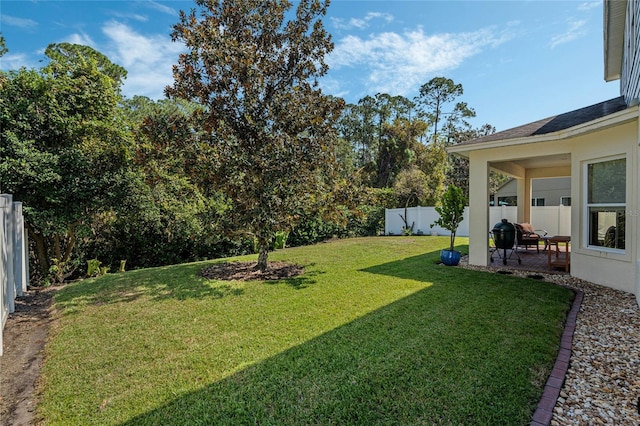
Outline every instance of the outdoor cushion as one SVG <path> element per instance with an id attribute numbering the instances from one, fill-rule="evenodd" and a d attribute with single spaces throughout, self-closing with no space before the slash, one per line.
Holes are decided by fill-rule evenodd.
<path id="1" fill-rule="evenodd" d="M 516 243 L 518 247 L 523 245 L 526 249 L 530 245 L 535 246 L 537 251 L 539 254 L 539 248 L 538 244 L 540 236 L 534 232 L 532 225 L 528 223 L 524 223 L 520 224 L 516 223 L 515 225 L 516 229 Z"/>
<path id="2" fill-rule="evenodd" d="M 529 223 L 521 223 L 520 225 L 525 233 L 534 233 L 534 231 L 533 226 Z"/>

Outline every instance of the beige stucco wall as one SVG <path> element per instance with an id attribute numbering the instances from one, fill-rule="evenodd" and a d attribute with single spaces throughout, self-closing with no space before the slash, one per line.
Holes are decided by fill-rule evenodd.
<path id="1" fill-rule="evenodd" d="M 558 154 L 571 154 L 570 164 L 564 166 L 527 169 L 510 166 L 512 174 L 519 182 L 518 190 L 527 200 L 530 193 L 528 182 L 534 178 L 571 175 L 572 179 L 571 191 L 572 203 L 572 236 L 571 274 L 576 277 L 635 294 L 640 304 L 640 260 L 638 249 L 640 238 L 640 202 L 638 192 L 640 185 L 640 154 L 638 149 L 640 129 L 637 118 L 633 121 L 619 124 L 586 134 L 571 137 L 566 139 L 469 151 L 471 177 L 470 182 L 470 248 L 469 263 L 479 265 L 488 265 L 488 252 L 487 237 L 490 227 L 487 210 L 488 188 L 488 170 L 492 163 L 509 164 L 518 160 Z M 594 160 L 602 160 L 623 154 L 627 160 L 627 190 L 626 247 L 623 253 L 587 247 L 585 202 L 585 164 Z M 519 206 L 518 219 L 529 217 L 530 203 Z"/>
<path id="2" fill-rule="evenodd" d="M 572 275 L 587 280 L 632 293 L 636 293 L 636 264 L 638 257 L 638 221 L 636 212 L 638 211 L 638 131 L 637 122 L 630 122 L 577 138 L 574 142 L 575 149 L 572 155 L 572 175 L 574 184 L 572 188 L 572 199 L 576 201 L 572 210 Z M 594 160 L 601 160 L 622 155 L 626 156 L 627 166 L 626 222 L 625 249 L 624 254 L 600 248 L 587 248 L 587 218 L 584 207 L 586 203 L 585 184 L 585 164 Z"/>

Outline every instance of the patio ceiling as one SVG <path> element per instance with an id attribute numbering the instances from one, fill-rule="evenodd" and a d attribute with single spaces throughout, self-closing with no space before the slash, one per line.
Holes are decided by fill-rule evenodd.
<path id="1" fill-rule="evenodd" d="M 569 166 L 571 165 L 571 154 L 566 154 L 546 155 L 542 156 L 522 158 L 515 158 L 507 161 L 491 162 L 491 167 L 499 171 L 509 174 L 509 170 L 512 170 L 514 164 L 525 169 L 532 169 Z"/>

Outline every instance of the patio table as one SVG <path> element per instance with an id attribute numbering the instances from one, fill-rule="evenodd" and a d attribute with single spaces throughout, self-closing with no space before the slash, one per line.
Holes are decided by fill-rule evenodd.
<path id="1" fill-rule="evenodd" d="M 548 269 L 550 270 L 554 267 L 559 267 L 564 268 L 565 272 L 569 272 L 570 260 L 569 244 L 571 240 L 571 236 L 553 236 L 545 240 L 545 243 L 548 243 Z M 560 251 L 560 245 L 564 243 L 564 251 Z M 555 247 L 555 257 L 552 256 L 552 248 Z M 560 256 L 560 253 L 564 253 L 564 256 Z"/>

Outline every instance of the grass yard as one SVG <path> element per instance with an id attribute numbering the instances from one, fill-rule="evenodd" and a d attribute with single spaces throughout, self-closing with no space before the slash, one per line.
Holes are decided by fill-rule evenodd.
<path id="1" fill-rule="evenodd" d="M 306 266 L 302 277 L 273 282 L 221 282 L 202 279 L 196 274 L 213 261 L 133 271 L 70 284 L 56 295 L 56 306 L 61 312 L 48 343 L 43 374 L 43 392 L 38 412 L 45 424 L 155 425 L 320 424 L 350 425 L 397 424 L 528 424 L 556 356 L 564 319 L 574 295 L 569 290 L 544 282 L 437 265 L 439 249 L 448 245 L 448 237 L 384 237 L 342 240 L 306 247 L 281 250 L 271 254 L 269 260 L 286 260 Z"/>

